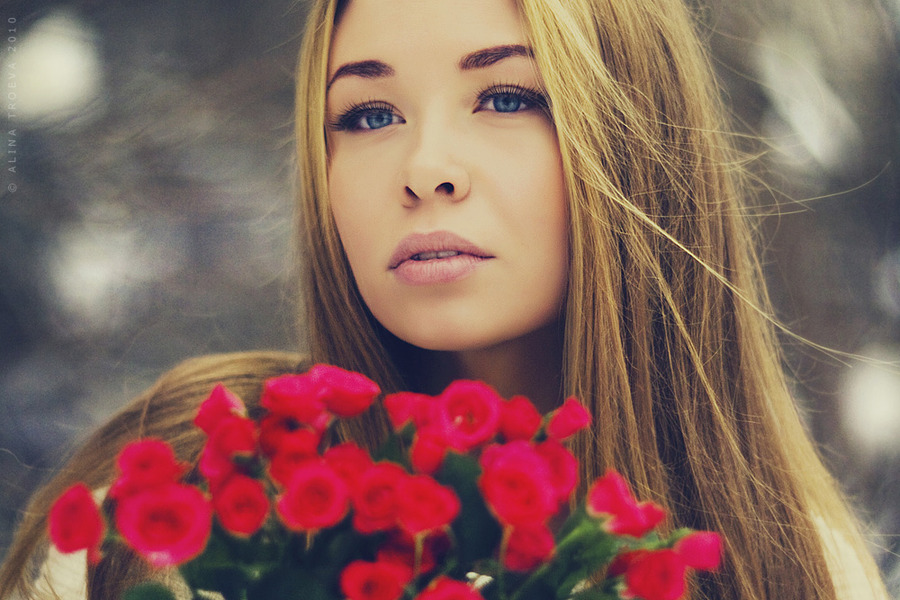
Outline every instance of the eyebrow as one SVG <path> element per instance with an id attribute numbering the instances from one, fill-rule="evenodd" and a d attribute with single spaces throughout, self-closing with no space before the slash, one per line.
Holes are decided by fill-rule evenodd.
<path id="1" fill-rule="evenodd" d="M 520 56 L 533 58 L 533 51 L 530 47 L 519 44 L 512 44 L 510 45 L 502 45 L 483 49 L 475 51 L 464 56 L 459 63 L 459 68 L 464 71 L 489 67 L 507 58 Z"/>
<path id="2" fill-rule="evenodd" d="M 391 66 L 381 61 L 375 60 L 365 60 L 363 61 L 353 62 L 342 65 L 334 74 L 328 82 L 326 88 L 326 92 L 338 78 L 349 76 L 354 76 L 371 79 L 394 76 L 395 71 Z"/>
<path id="3" fill-rule="evenodd" d="M 461 58 L 458 65 L 460 70 L 465 71 L 489 67 L 507 58 L 519 56 L 533 58 L 533 51 L 530 47 L 518 44 L 510 44 L 481 49 L 467 54 Z M 386 63 L 378 60 L 365 60 L 345 64 L 338 68 L 326 85 L 326 92 L 341 77 L 354 76 L 369 79 L 388 77 L 395 75 L 395 69 Z"/>

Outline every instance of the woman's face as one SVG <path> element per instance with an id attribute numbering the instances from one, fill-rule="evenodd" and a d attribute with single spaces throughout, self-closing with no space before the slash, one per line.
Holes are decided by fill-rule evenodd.
<path id="1" fill-rule="evenodd" d="M 565 295 L 567 264 L 567 211 L 560 152 L 514 0 L 352 0 L 336 26 L 330 57 L 327 102 L 330 202 L 340 237 L 361 295 L 374 316 L 397 337 L 422 348 L 453 351 L 485 348 L 521 337 L 558 319 Z"/>

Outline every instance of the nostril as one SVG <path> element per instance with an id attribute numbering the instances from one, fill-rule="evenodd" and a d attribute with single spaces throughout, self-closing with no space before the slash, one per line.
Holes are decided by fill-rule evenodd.
<path id="1" fill-rule="evenodd" d="M 452 183 L 448 182 L 444 182 L 435 188 L 435 192 L 442 192 L 448 195 L 452 195 L 454 192 L 454 187 Z"/>

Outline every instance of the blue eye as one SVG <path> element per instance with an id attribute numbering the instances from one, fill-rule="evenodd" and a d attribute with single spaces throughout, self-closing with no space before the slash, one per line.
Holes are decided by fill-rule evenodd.
<path id="1" fill-rule="evenodd" d="M 357 131 L 381 129 L 390 125 L 405 122 L 396 112 L 392 106 L 381 102 L 369 102 L 350 107 L 328 124 L 330 128 L 337 131 Z"/>
<path id="2" fill-rule="evenodd" d="M 541 93 L 535 90 L 516 85 L 498 85 L 488 88 L 478 95 L 476 111 L 485 111 L 501 113 L 513 113 L 538 108 L 545 111 L 548 107 L 548 103 Z"/>
<path id="3" fill-rule="evenodd" d="M 395 123 L 396 122 L 396 116 L 390 112 L 378 110 L 380 111 L 370 111 L 363 114 L 360 119 L 359 124 L 361 129 L 379 129 Z"/>
<path id="4" fill-rule="evenodd" d="M 515 112 L 519 110 L 524 103 L 526 107 L 528 106 L 521 97 L 513 94 L 496 94 L 489 99 L 492 100 L 493 108 L 496 112 Z"/>

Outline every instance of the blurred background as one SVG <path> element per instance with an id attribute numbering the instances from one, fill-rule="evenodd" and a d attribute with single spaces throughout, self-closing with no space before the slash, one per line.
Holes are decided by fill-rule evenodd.
<path id="1" fill-rule="evenodd" d="M 293 69 L 305 7 L 303 0 L 24 0 L 0 3 L 4 39 L 0 52 L 0 120 L 0 392 L 0 558 L 5 552 L 26 498 L 86 433 L 179 360 L 200 353 L 261 348 L 297 348 L 291 283 L 293 171 L 291 134 Z M 873 528 L 873 549 L 896 597 L 900 594 L 900 368 L 900 56 L 900 1 L 891 0 L 707 0 L 694 6 L 745 147 L 759 157 L 753 168 L 760 176 L 757 202 L 767 274 L 780 317 L 796 334 L 818 344 L 875 360 L 842 359 L 786 337 L 784 341 L 798 401 L 830 465 Z"/>

